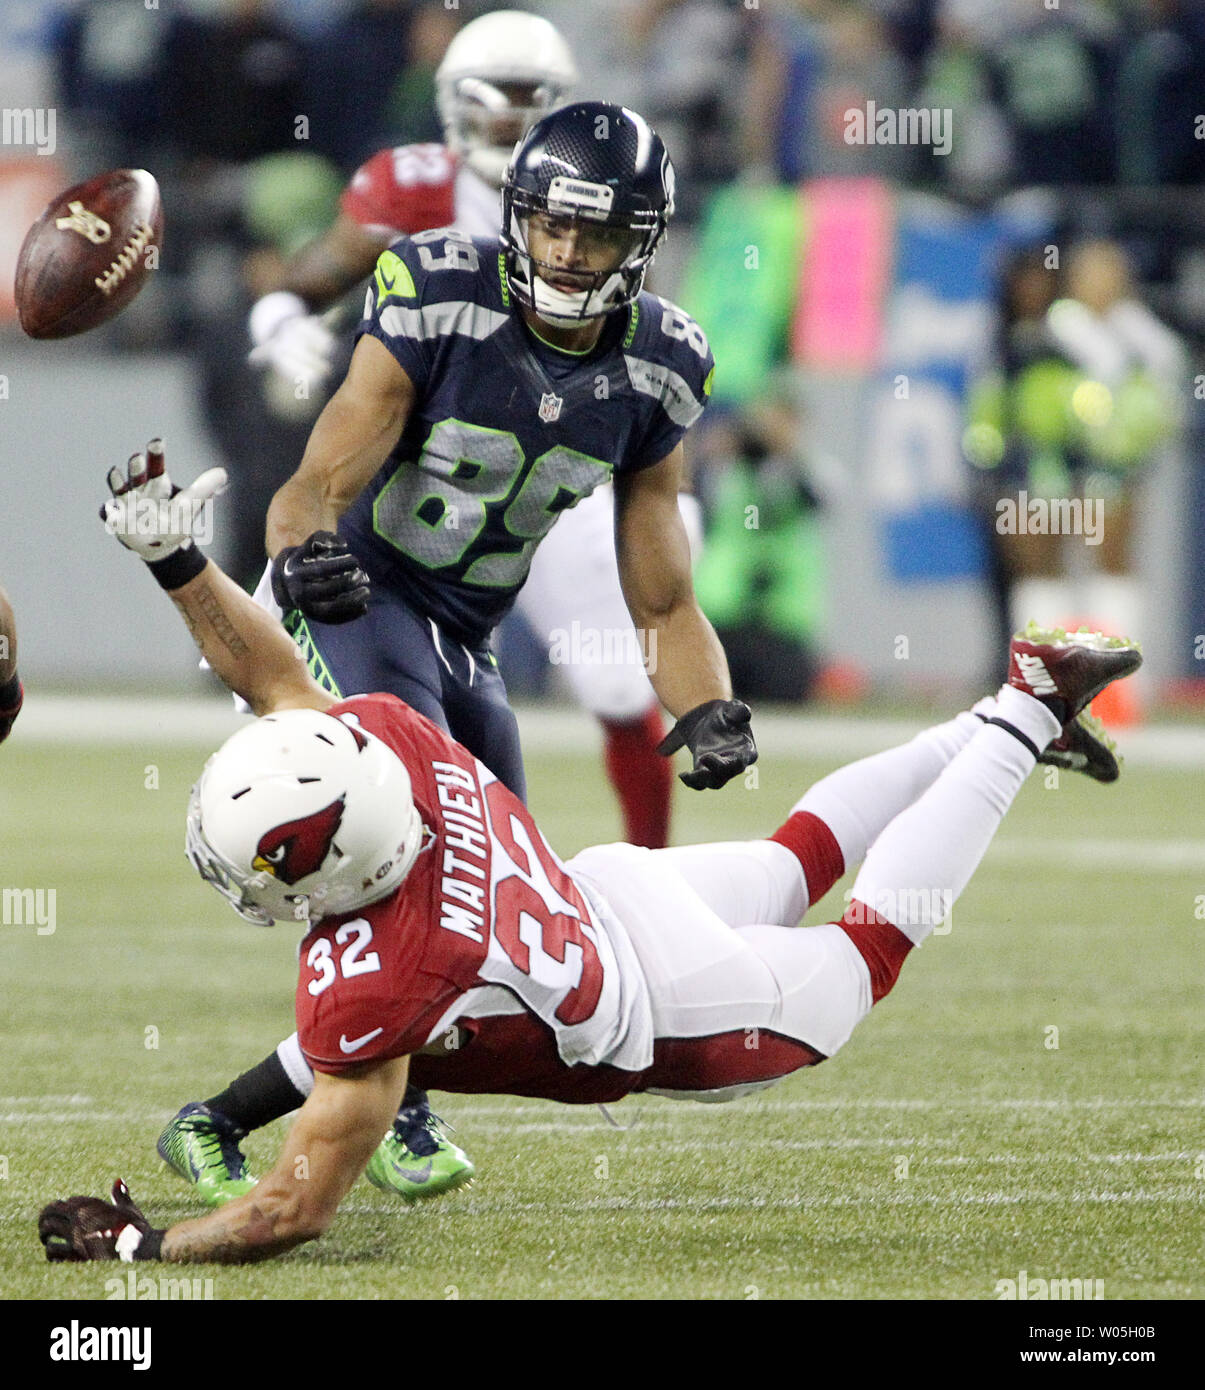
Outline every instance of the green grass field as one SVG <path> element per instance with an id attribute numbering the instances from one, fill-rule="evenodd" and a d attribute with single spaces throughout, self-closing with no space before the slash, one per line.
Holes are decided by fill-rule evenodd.
<path id="1" fill-rule="evenodd" d="M 1204 923 L 1193 915 L 1205 882 L 1198 826 L 1199 774 L 1132 769 L 1111 789 L 1065 775 L 1056 789 L 1033 777 L 952 919 L 952 929 L 911 958 L 897 987 L 835 1060 L 745 1101 L 717 1108 L 636 1096 L 613 1109 L 616 1129 L 595 1109 L 497 1098 L 433 1098 L 479 1167 L 473 1188 L 409 1210 L 359 1182 L 324 1241 L 264 1266 L 190 1270 L 212 1278 L 215 1298 L 993 1298 L 999 1279 L 1101 1278 L 1107 1299 L 1200 1299 L 1205 1153 L 1200 986 Z M 55 889 L 55 932 L 12 924 L 0 928 L 4 1070 L 0 1080 L 0 1288 L 5 1298 L 103 1299 L 113 1266 L 47 1266 L 33 1231 L 37 1209 L 51 1197 L 103 1191 L 119 1173 L 158 1226 L 202 1210 L 153 1153 L 160 1126 L 182 1102 L 210 1094 L 290 1033 L 295 941 L 290 931 L 247 928 L 189 869 L 181 853 L 185 799 L 204 752 L 168 747 L 152 727 L 143 746 L 57 748 L 13 739 L 0 762 L 0 886 Z M 683 842 L 767 834 L 793 799 L 832 763 L 764 758 L 758 786 L 699 796 L 678 788 L 676 837 Z M 595 757 L 530 755 L 531 805 L 562 854 L 617 835 L 617 818 Z M 280 1126 L 253 1135 L 246 1146 L 259 1171 L 271 1164 Z M 843 884 L 813 916 L 833 917 Z"/>

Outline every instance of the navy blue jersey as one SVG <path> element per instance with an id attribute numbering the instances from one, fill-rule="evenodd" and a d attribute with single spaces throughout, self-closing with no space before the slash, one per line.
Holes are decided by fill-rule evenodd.
<path id="1" fill-rule="evenodd" d="M 395 585 L 410 603 L 460 640 L 479 641 L 497 625 L 526 578 L 533 550 L 562 512 L 615 475 L 648 467 L 665 458 L 703 411 L 714 361 L 701 328 L 676 306 L 646 292 L 629 308 L 610 315 L 597 346 L 585 355 L 562 352 L 543 343 L 528 330 L 507 289 L 499 242 L 436 231 L 401 239 L 379 259 L 360 329 L 385 344 L 417 388 L 415 405 L 395 451 L 342 519 L 339 529 L 376 584 Z"/>

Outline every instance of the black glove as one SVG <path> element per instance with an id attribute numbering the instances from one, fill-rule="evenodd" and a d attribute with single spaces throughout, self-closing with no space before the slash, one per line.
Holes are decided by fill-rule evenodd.
<path id="1" fill-rule="evenodd" d="M 51 1203 L 42 1209 L 38 1219 L 38 1233 L 49 1261 L 88 1261 L 157 1258 L 164 1232 L 154 1230 L 133 1201 L 124 1182 L 119 1179 L 113 1185 L 110 1202 L 85 1196 L 77 1196 Z M 117 1250 L 118 1239 L 129 1226 L 141 1234 L 141 1240 L 124 1255 Z"/>
<path id="2" fill-rule="evenodd" d="M 302 545 L 282 549 L 273 560 L 271 574 L 273 595 L 283 611 L 298 610 L 304 615 L 332 625 L 352 621 L 367 613 L 370 588 L 368 576 L 342 539 L 332 532 L 320 531 L 311 535 Z"/>
<path id="3" fill-rule="evenodd" d="M 656 751 L 663 755 L 670 755 L 687 745 L 694 757 L 694 770 L 679 774 L 681 780 L 692 789 L 719 788 L 758 759 L 757 749 L 749 726 L 751 715 L 749 707 L 741 701 L 716 699 L 700 705 L 681 717 Z"/>

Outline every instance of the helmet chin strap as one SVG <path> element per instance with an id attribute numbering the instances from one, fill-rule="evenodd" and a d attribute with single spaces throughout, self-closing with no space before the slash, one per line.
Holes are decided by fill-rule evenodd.
<path id="1" fill-rule="evenodd" d="M 548 284 L 533 272 L 532 293 L 534 310 L 541 319 L 554 326 L 563 327 L 576 327 L 592 318 L 600 316 L 606 311 L 599 310 L 592 314 L 586 312 L 592 291 L 586 290 L 571 293 L 559 290 Z"/>
<path id="2" fill-rule="evenodd" d="M 560 290 L 543 280 L 537 271 L 535 259 L 530 257 L 532 290 L 532 307 L 540 317 L 551 325 L 559 327 L 575 327 L 596 318 L 605 317 L 615 306 L 608 302 L 622 286 L 623 276 L 617 271 L 609 272 L 605 280 L 586 289 L 572 292 Z"/>

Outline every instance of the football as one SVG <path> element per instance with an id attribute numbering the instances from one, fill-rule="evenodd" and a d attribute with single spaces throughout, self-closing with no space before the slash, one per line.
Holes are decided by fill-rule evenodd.
<path id="1" fill-rule="evenodd" d="M 113 318 L 136 297 L 151 270 L 157 266 L 163 231 L 162 203 L 156 179 L 145 170 L 120 169 L 106 172 L 73 187 L 53 200 L 27 234 L 19 256 L 15 284 L 15 296 L 20 324 L 27 335 L 36 339 L 58 339 L 85 332 Z"/>

